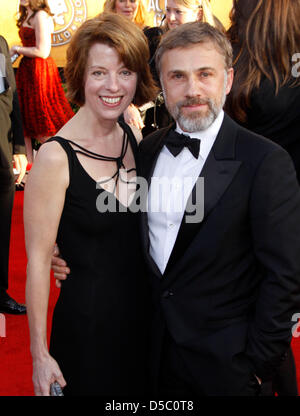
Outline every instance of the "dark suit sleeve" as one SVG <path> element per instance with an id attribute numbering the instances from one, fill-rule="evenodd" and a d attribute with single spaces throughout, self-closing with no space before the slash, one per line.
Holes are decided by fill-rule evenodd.
<path id="1" fill-rule="evenodd" d="M 13 96 L 13 110 L 11 114 L 12 129 L 13 147 L 13 154 L 26 154 L 24 140 L 23 130 L 22 119 L 17 90 L 15 90 Z"/>
<path id="2" fill-rule="evenodd" d="M 13 102 L 12 111 L 10 115 L 11 121 L 11 135 L 13 150 L 12 148 L 13 154 L 25 154 L 25 148 L 23 130 L 22 119 L 17 90 L 16 85 L 14 73 L 10 58 L 9 51 L 7 43 L 3 37 L 1 37 L 0 51 L 4 54 L 6 62 L 6 73 L 7 79 L 9 86 L 12 90 L 13 98 Z"/>
<path id="3" fill-rule="evenodd" d="M 250 211 L 253 240 L 255 254 L 263 270 L 263 277 L 260 283 L 254 318 L 250 326 L 247 349 L 246 353 L 254 364 L 256 374 L 263 379 L 269 379 L 281 360 L 291 341 L 292 336 L 293 314 L 300 311 L 300 191 L 296 178 L 296 174 L 291 159 L 283 149 L 276 147 L 276 149 L 267 155 L 256 172 L 250 204 Z"/>

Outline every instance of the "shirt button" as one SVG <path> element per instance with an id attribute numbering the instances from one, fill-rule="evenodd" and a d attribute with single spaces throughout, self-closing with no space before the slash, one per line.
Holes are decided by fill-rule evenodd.
<path id="1" fill-rule="evenodd" d="M 163 292 L 162 297 L 164 298 L 168 298 L 172 296 L 173 296 L 174 293 L 170 290 L 167 290 Z"/>

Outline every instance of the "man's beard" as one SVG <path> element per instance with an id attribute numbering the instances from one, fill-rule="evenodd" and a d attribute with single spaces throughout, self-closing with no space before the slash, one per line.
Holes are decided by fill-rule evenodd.
<path id="1" fill-rule="evenodd" d="M 172 117 L 176 120 L 183 131 L 190 132 L 203 131 L 210 127 L 213 123 L 222 109 L 224 105 L 226 98 L 226 93 L 227 77 L 225 77 L 224 84 L 223 93 L 220 102 L 207 98 L 203 98 L 193 97 L 177 102 L 173 107 L 169 106 L 164 89 L 163 87 L 163 93 L 165 101 L 166 106 L 168 110 Z M 207 104 L 207 110 L 205 114 L 201 111 L 192 111 L 189 115 L 185 115 L 182 110 L 182 107 L 186 106 L 199 105 L 204 105 Z"/>

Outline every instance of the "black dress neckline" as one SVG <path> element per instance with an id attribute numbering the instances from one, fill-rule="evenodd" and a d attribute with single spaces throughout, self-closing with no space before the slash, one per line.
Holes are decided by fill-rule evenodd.
<path id="1" fill-rule="evenodd" d="M 56 136 L 51 139 L 58 138 L 66 142 L 70 147 L 76 156 L 76 160 L 82 171 L 91 181 L 104 191 L 114 195 L 119 204 L 123 205 L 120 201 L 115 194 L 116 189 L 120 176 L 120 169 L 122 168 L 128 173 L 133 171 L 137 171 L 137 143 L 135 137 L 132 132 L 129 126 L 119 121 L 119 123 L 123 131 L 122 146 L 120 155 L 116 157 L 108 156 L 99 154 L 91 151 L 85 148 L 73 141 L 60 136 Z M 117 168 L 116 172 L 109 178 L 102 181 L 98 181 L 93 178 L 84 167 L 78 158 L 77 153 L 82 154 L 88 157 L 99 160 L 104 161 L 116 162 Z M 127 170 L 124 165 L 123 160 L 127 152 L 129 142 L 130 142 L 132 151 L 133 153 L 136 167 Z M 116 177 L 114 187 L 111 193 L 100 185 L 107 182 L 108 182 Z M 128 184 L 131 182 L 126 181 L 122 179 L 123 183 L 124 182 Z M 71 146 L 71 144 L 77 147 L 78 150 Z"/>

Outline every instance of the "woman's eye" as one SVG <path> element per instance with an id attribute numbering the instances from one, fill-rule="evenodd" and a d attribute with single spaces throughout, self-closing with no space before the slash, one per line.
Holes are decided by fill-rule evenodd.
<path id="1" fill-rule="evenodd" d="M 103 73 L 102 71 L 93 71 L 92 75 L 96 77 L 99 77 L 104 74 Z"/>
<path id="2" fill-rule="evenodd" d="M 120 73 L 125 76 L 130 76 L 131 75 L 131 71 L 127 70 L 124 70 Z"/>

